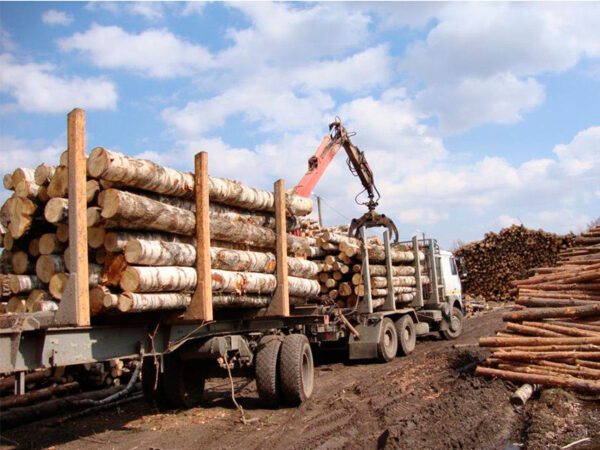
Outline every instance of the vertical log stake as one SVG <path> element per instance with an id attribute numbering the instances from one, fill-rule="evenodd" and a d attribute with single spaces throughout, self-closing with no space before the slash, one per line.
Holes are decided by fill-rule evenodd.
<path id="1" fill-rule="evenodd" d="M 385 302 L 382 309 L 388 311 L 396 311 L 396 306 L 394 290 L 393 281 L 393 274 L 391 254 L 391 249 L 389 231 L 385 230 L 383 235 L 384 239 L 385 257 L 386 270 L 387 286 L 387 294 Z"/>
<path id="2" fill-rule="evenodd" d="M 287 250 L 286 211 L 285 187 L 284 180 L 281 179 L 275 182 L 274 187 L 275 218 L 276 222 L 276 274 L 277 286 L 272 301 L 268 308 L 268 315 L 281 316 L 286 317 L 290 315 L 288 277 Z"/>
<path id="3" fill-rule="evenodd" d="M 416 294 L 415 298 L 412 303 L 412 306 L 418 307 L 422 307 L 424 305 L 423 292 L 423 287 L 421 279 L 421 263 L 419 257 L 419 250 L 418 239 L 416 235 L 412 238 L 413 251 L 414 255 L 415 273 Z"/>
<path id="4" fill-rule="evenodd" d="M 191 320 L 200 320 L 209 321 L 213 320 L 210 244 L 209 196 L 208 165 L 208 156 L 207 152 L 202 152 L 195 155 L 195 191 L 196 213 L 196 226 L 197 256 L 196 260 L 197 278 L 197 286 L 191 301 L 184 315 L 184 319 Z"/>
<path id="5" fill-rule="evenodd" d="M 81 109 L 74 109 L 68 115 L 68 217 L 70 258 L 71 270 L 64 294 L 55 317 L 56 324 L 64 325 L 89 326 L 90 322 L 88 262 L 87 223 L 86 178 L 86 139 L 85 130 L 86 122 L 85 111 Z"/>

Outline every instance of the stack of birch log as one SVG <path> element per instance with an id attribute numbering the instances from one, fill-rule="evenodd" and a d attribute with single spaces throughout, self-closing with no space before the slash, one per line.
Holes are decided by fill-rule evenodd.
<path id="1" fill-rule="evenodd" d="M 354 308 L 365 292 L 362 270 L 362 257 L 360 240 L 347 235 L 347 226 L 324 228 L 316 233 L 316 244 L 320 250 L 313 260 L 319 262 L 321 270 L 318 276 L 321 287 L 322 301 L 330 304 L 334 303 L 341 308 Z M 414 298 L 416 290 L 414 259 L 414 252 L 410 246 L 398 244 L 392 244 L 391 249 L 393 276 L 393 292 L 398 303 L 410 303 Z M 371 283 L 373 303 L 375 308 L 381 306 L 388 293 L 387 272 L 385 264 L 385 250 L 383 245 L 377 237 L 370 237 L 368 241 L 368 254 L 370 266 Z M 429 284 L 426 267 L 421 280 L 425 284 Z M 424 253 L 420 251 L 418 256 L 424 262 Z"/>
<path id="2" fill-rule="evenodd" d="M 193 174 L 164 167 L 151 161 L 138 159 L 98 147 L 93 149 L 87 160 L 87 211 L 89 258 L 90 304 L 93 315 L 109 310 L 127 312 L 185 308 L 189 303 L 197 282 L 196 269 L 194 179 Z M 3 293 L 7 285 L 12 295 L 5 306 L 10 313 L 56 310 L 65 289 L 71 268 L 68 243 L 68 184 L 67 155 L 65 151 L 58 166 L 41 164 L 35 169 L 20 168 L 3 178 L 4 187 L 15 191 L 0 209 L 0 221 L 8 230 L 3 236 L 4 250 L 0 259 Z M 213 302 L 215 310 L 227 308 L 266 308 L 276 287 L 274 247 L 276 243 L 273 192 L 248 187 L 228 179 L 209 177 L 211 255 Z M 319 253 L 314 239 L 288 234 L 289 290 L 292 304 L 300 304 L 319 296 L 320 285 L 316 279 L 321 266 L 305 257 Z M 298 217 L 311 213 L 313 202 L 288 192 L 286 199 L 289 231 L 298 225 Z"/>
<path id="3" fill-rule="evenodd" d="M 518 293 L 515 310 L 504 315 L 503 320 L 507 322 L 505 331 L 500 332 L 494 337 L 482 337 L 479 342 L 480 346 L 492 348 L 493 356 L 487 360 L 488 367 L 477 367 L 476 375 L 502 378 L 516 382 L 569 388 L 582 393 L 600 394 L 600 225 L 575 238 L 575 246 L 560 252 L 559 266 L 536 268 L 534 276 L 513 283 Z"/>
<path id="4" fill-rule="evenodd" d="M 463 293 L 474 298 L 478 298 L 489 301 L 499 301 L 514 300 L 510 293 L 510 282 L 527 277 L 530 270 L 536 267 L 556 265 L 560 251 L 572 245 L 573 235 L 562 236 L 546 232 L 542 230 L 531 230 L 521 225 L 513 225 L 503 229 L 498 233 L 491 232 L 486 234 L 483 240 L 464 245 L 457 249 L 454 253 L 460 264 L 462 269 L 466 270 L 466 276 L 462 281 Z"/>

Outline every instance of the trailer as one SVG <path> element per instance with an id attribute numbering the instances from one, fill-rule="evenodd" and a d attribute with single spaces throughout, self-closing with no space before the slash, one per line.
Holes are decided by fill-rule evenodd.
<path id="1" fill-rule="evenodd" d="M 434 239 L 407 241 L 414 251 L 417 295 L 412 302 L 399 307 L 392 289 L 382 305 L 375 305 L 371 296 L 369 266 L 365 228 L 361 227 L 365 296 L 354 309 L 341 309 L 331 305 L 289 305 L 285 187 L 283 179 L 274 183 L 276 250 L 276 290 L 266 310 L 261 312 L 235 310 L 222 312 L 216 318 L 213 311 L 211 277 L 208 165 L 208 153 L 202 152 L 195 156 L 196 271 L 197 283 L 191 302 L 183 312 L 148 312 L 126 317 L 111 315 L 90 318 L 86 200 L 85 113 L 77 108 L 68 115 L 68 220 L 71 269 L 66 290 L 56 311 L 15 314 L 0 317 L 0 374 L 15 374 L 15 394 L 26 393 L 25 374 L 34 370 L 106 361 L 117 358 L 137 358 L 141 364 L 142 384 L 145 396 L 160 408 L 187 408 L 201 400 L 206 378 L 217 376 L 245 375 L 255 378 L 259 395 L 265 405 L 273 407 L 282 402 L 296 406 L 310 397 L 314 386 L 313 351 L 332 343 L 347 347 L 350 359 L 376 359 L 387 363 L 398 354 L 407 355 L 413 351 L 416 337 L 437 330 L 446 338 L 458 337 L 462 329 L 462 304 L 460 295 L 447 295 L 444 290 L 444 256 Z M 388 281 L 392 285 L 391 275 L 390 236 L 387 230 L 384 235 Z M 425 266 L 433 281 L 428 285 L 422 284 L 420 274 Z M 428 254 L 423 266 L 419 259 L 419 250 Z"/>

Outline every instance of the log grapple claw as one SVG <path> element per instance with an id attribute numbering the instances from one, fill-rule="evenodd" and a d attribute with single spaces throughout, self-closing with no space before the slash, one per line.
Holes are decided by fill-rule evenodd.
<path id="1" fill-rule="evenodd" d="M 352 220 L 349 226 L 348 235 L 354 237 L 359 238 L 359 231 L 361 227 L 371 228 L 376 227 L 386 227 L 393 238 L 394 243 L 398 242 L 399 234 L 396 226 L 390 218 L 383 214 L 377 214 L 374 210 L 370 210 L 361 217 Z"/>

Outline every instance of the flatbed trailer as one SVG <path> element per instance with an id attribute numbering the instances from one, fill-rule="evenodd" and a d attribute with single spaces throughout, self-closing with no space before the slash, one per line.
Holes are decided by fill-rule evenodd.
<path id="1" fill-rule="evenodd" d="M 376 359 L 388 362 L 398 354 L 409 354 L 414 348 L 415 336 L 438 330 L 450 337 L 462 328 L 452 329 L 453 309 L 463 310 L 460 299 L 448 299 L 442 294 L 439 273 L 439 249 L 434 240 L 418 241 L 415 237 L 410 243 L 415 253 L 416 295 L 414 301 L 399 306 L 391 288 L 383 305 L 375 306 L 371 297 L 369 268 L 364 227 L 362 231 L 363 272 L 366 295 L 355 309 L 340 309 L 334 306 L 310 305 L 291 307 L 288 293 L 285 191 L 283 179 L 274 184 L 276 230 L 276 268 L 277 288 L 267 309 L 259 313 L 236 310 L 215 315 L 212 306 L 207 153 L 199 153 L 195 158 L 197 285 L 191 303 L 184 312 L 152 312 L 123 316 L 106 314 L 92 319 L 89 306 L 86 206 L 85 115 L 82 110 L 73 110 L 68 117 L 68 142 L 69 174 L 68 197 L 69 243 L 73 265 L 67 288 L 57 311 L 0 316 L 0 374 L 15 374 L 15 394 L 25 393 L 25 374 L 32 370 L 106 361 L 117 358 L 139 358 L 142 362 L 142 383 L 146 397 L 160 407 L 171 408 L 188 407 L 200 401 L 206 377 L 236 373 L 255 377 L 259 394 L 265 405 L 276 406 L 281 401 L 295 406 L 311 396 L 314 383 L 312 350 L 333 342 L 347 347 L 350 359 Z M 426 263 L 432 281 L 429 288 L 421 283 L 420 249 L 428 248 Z M 392 285 L 389 234 L 384 234 L 388 282 Z"/>

